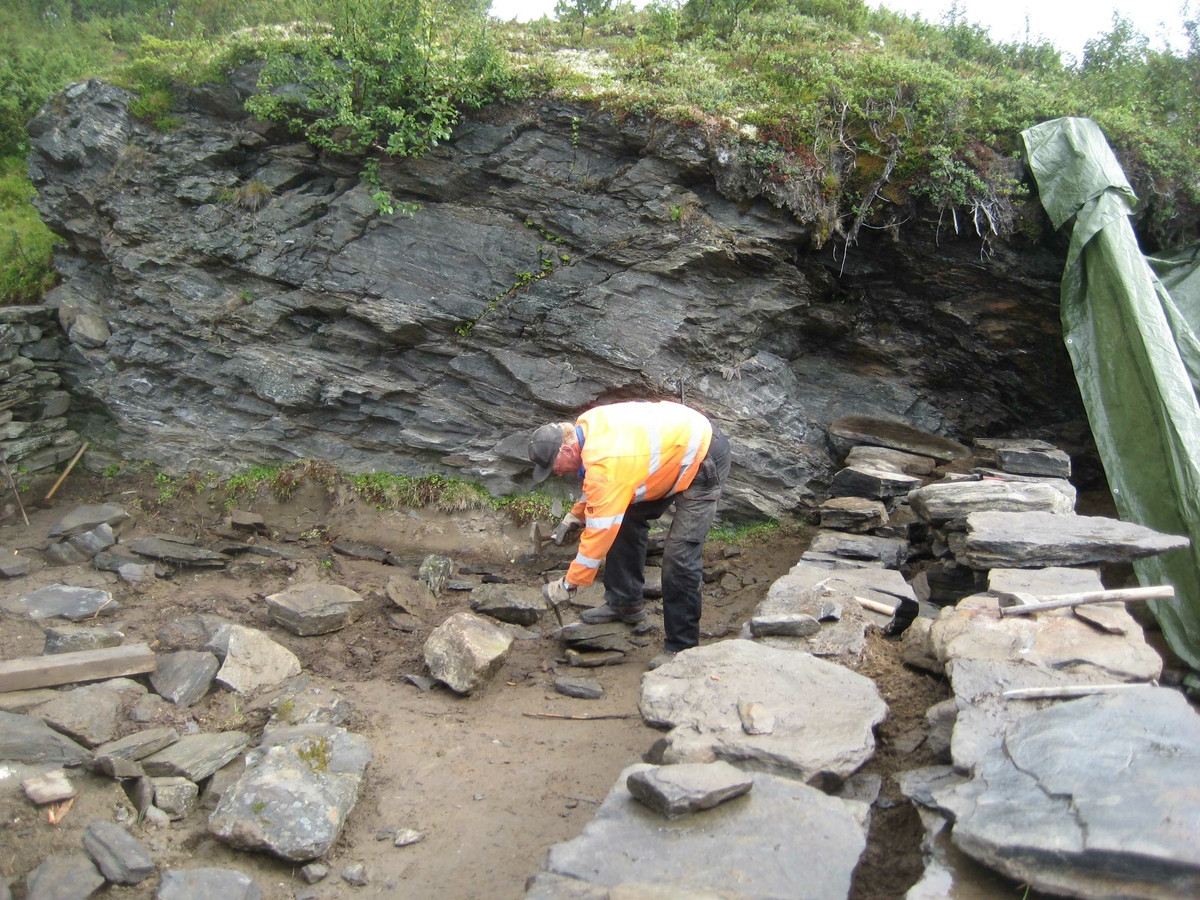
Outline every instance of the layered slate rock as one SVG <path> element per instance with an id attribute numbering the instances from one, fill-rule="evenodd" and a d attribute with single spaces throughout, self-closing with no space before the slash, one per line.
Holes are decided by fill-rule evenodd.
<path id="1" fill-rule="evenodd" d="M 554 680 L 554 688 L 558 693 L 579 699 L 599 699 L 603 697 L 605 692 L 601 684 L 593 679 L 578 678 L 570 676 L 560 676 Z"/>
<path id="2" fill-rule="evenodd" d="M 48 537 L 64 539 L 81 533 L 90 531 L 101 525 L 118 526 L 131 518 L 125 510 L 115 505 L 106 504 L 102 505 L 87 505 L 78 507 L 57 521 L 48 533 Z"/>
<path id="3" fill-rule="evenodd" d="M 501 621 L 528 627 L 536 624 L 543 613 L 547 611 L 547 606 L 538 589 L 506 584 L 484 584 L 471 590 L 471 609 Z"/>
<path id="4" fill-rule="evenodd" d="M 1189 538 L 1163 534 L 1142 526 L 1103 517 L 1062 516 L 1045 513 L 982 512 L 969 515 L 967 519 L 967 538 L 959 560 L 972 567 L 981 569 L 1011 567 L 1030 568 L 1128 562 L 1189 546 Z"/>
<path id="5" fill-rule="evenodd" d="M 86 900 L 97 890 L 104 885 L 105 880 L 90 859 L 80 853 L 63 856 L 53 856 L 45 860 L 28 875 L 26 880 L 27 900 Z"/>
<path id="6" fill-rule="evenodd" d="M 887 509 L 882 501 L 856 497 L 834 497 L 822 503 L 819 510 L 821 527 L 853 532 L 866 531 L 886 525 L 889 520 Z"/>
<path id="7" fill-rule="evenodd" d="M 979 598 L 988 605 L 980 607 L 965 602 L 954 608 L 944 608 L 930 629 L 930 646 L 934 657 L 944 664 L 953 659 L 985 659 L 1018 661 L 1051 669 L 1083 673 L 1102 673 L 1118 681 L 1143 681 L 1157 678 L 1161 674 L 1162 660 L 1146 642 L 1140 629 L 1126 612 L 1113 610 L 1112 617 L 1123 616 L 1124 629 L 1116 634 L 1097 629 L 1068 610 L 1050 610 L 1031 616 L 1012 616 L 1001 618 L 994 598 Z"/>
<path id="8" fill-rule="evenodd" d="M 154 874 L 156 867 L 144 845 L 123 828 L 105 820 L 96 820 L 89 824 L 83 838 L 84 848 L 108 881 L 116 884 L 129 885 L 137 884 Z"/>
<path id="9" fill-rule="evenodd" d="M 953 843 L 977 860 L 1037 889 L 1082 898 L 1149 897 L 1178 900 L 1200 896 L 1199 805 L 1195 776 L 1200 767 L 1200 717 L 1177 691 L 1148 687 L 1116 694 L 1087 697 L 1029 713 L 1010 728 L 1002 743 L 976 765 L 972 782 L 931 792 L 936 803 L 954 816 Z"/>
<path id="10" fill-rule="evenodd" d="M 848 897 L 852 874 L 865 845 L 865 833 L 860 816 L 864 804 L 834 798 L 794 780 L 763 774 L 755 776 L 754 790 L 734 801 L 675 820 L 665 820 L 632 797 L 626 785 L 631 776 L 652 767 L 640 764 L 626 768 L 579 838 L 552 847 L 545 867 L 550 874 L 610 888 L 631 883 L 669 884 L 673 898 L 727 892 L 749 899 L 844 900 Z"/>
<path id="11" fill-rule="evenodd" d="M 829 430 L 830 435 L 856 443 L 878 446 L 945 461 L 970 457 L 971 451 L 963 445 L 947 438 L 925 433 L 907 423 L 877 419 L 865 416 L 853 415 L 840 418 L 831 423 Z"/>
<path id="12" fill-rule="evenodd" d="M 704 754 L 759 769 L 785 771 L 789 777 L 817 784 L 835 783 L 853 773 L 871 757 L 875 747 L 873 729 L 888 713 L 873 682 L 849 670 L 805 653 L 771 648 L 752 641 L 731 640 L 680 652 L 673 660 L 643 676 L 639 708 L 648 725 L 673 729 L 666 739 L 677 751 L 663 756 L 665 761 L 704 761 Z M 773 711 L 777 721 L 771 734 L 746 734 L 738 710 L 741 701 L 761 702 Z"/>
<path id="13" fill-rule="evenodd" d="M 139 555 L 174 565 L 201 567 L 223 567 L 229 559 L 225 555 L 196 546 L 156 537 L 143 536 L 133 539 L 125 544 L 131 551 Z"/>
<path id="14" fill-rule="evenodd" d="M 485 683 L 501 666 L 512 643 L 512 637 L 483 618 L 467 612 L 460 612 L 449 618 L 432 632 L 424 647 L 424 657 L 431 674 L 458 693 L 470 693 Z"/>
<path id="15" fill-rule="evenodd" d="M 1072 515 L 1074 508 L 1074 498 L 1068 496 L 1051 485 L 1032 482 L 1006 482 L 991 480 L 936 483 L 919 488 L 908 495 L 908 504 L 925 523 L 964 519 L 972 513 L 989 511 L 1012 512 L 1043 512 L 1058 515 Z"/>
<path id="16" fill-rule="evenodd" d="M 357 620 L 361 615 L 365 598 L 351 589 L 343 586 L 318 583 L 304 584 L 266 597 L 267 610 L 270 619 L 295 634 L 302 636 L 318 635 L 336 631 Z"/>
<path id="17" fill-rule="evenodd" d="M 143 759 L 142 764 L 148 776 L 179 776 L 194 782 L 199 782 L 211 775 L 235 758 L 245 749 L 249 739 L 248 735 L 240 732 L 224 732 L 212 734 L 201 734 L 185 736 L 175 743 Z"/>
<path id="18" fill-rule="evenodd" d="M 871 468 L 879 468 L 890 469 L 917 476 L 933 476 L 937 464 L 935 460 L 927 456 L 913 454 L 889 448 L 865 445 L 858 445 L 851 448 L 845 459 L 846 466 L 865 465 Z"/>
<path id="19" fill-rule="evenodd" d="M 92 754 L 74 741 L 53 730 L 40 718 L 0 711 L 0 760 L 20 762 L 31 764 L 55 764 L 65 766 L 75 766 L 84 764 L 92 759 Z"/>
<path id="20" fill-rule="evenodd" d="M 224 661 L 216 677 L 217 682 L 230 690 L 240 693 L 249 693 L 261 687 L 272 686 L 301 673 L 300 661 L 292 652 L 272 640 L 260 631 L 231 624 L 225 644 Z"/>
<path id="21" fill-rule="evenodd" d="M 922 484 L 922 479 L 892 469 L 876 468 L 863 464 L 845 467 L 838 472 L 830 483 L 829 492 L 833 497 L 851 496 L 878 500 L 905 495 Z"/>
<path id="22" fill-rule="evenodd" d="M 673 818 L 713 807 L 747 793 L 753 788 L 755 779 L 725 762 L 719 761 L 711 763 L 655 766 L 634 772 L 628 777 L 626 785 L 631 794 L 648 807 L 666 818 Z"/>
<path id="23" fill-rule="evenodd" d="M 979 450 L 990 454 L 1003 471 L 1015 474 L 1052 477 L 1066 479 L 1071 477 L 1071 461 L 1068 455 L 1051 444 L 1043 441 L 1030 439 L 976 439 L 974 443 Z"/>
<path id="24" fill-rule="evenodd" d="M 1050 596 L 1103 590 L 1104 586 L 1098 570 L 1089 568 L 1047 567 L 1038 569 L 991 569 L 987 574 L 988 591 L 995 594 L 1012 593 L 1022 593 L 1037 596 Z"/>
<path id="25" fill-rule="evenodd" d="M 156 671 L 150 675 L 151 683 L 160 696 L 180 707 L 187 707 L 201 700 L 207 693 L 220 666 L 215 654 L 199 651 L 176 651 L 178 652 L 158 655 Z"/>
<path id="26" fill-rule="evenodd" d="M 287 689 L 270 704 L 271 714 L 269 726 L 288 725 L 317 724 L 340 725 L 347 719 L 351 710 L 351 705 L 333 690 L 311 683 L 308 675 L 304 674 L 288 685 Z"/>
<path id="27" fill-rule="evenodd" d="M 364 770 L 373 755 L 364 738 L 330 725 L 306 725 L 271 730 L 264 738 L 263 745 L 248 755 L 246 770 L 232 787 L 225 791 L 209 821 L 210 833 L 239 849 L 261 850 L 294 862 L 304 862 L 320 857 L 332 847 L 357 800 Z"/>
<path id="28" fill-rule="evenodd" d="M 164 726 L 140 731 L 117 740 L 97 747 L 95 751 L 97 757 L 106 757 L 131 760 L 141 760 L 169 746 L 179 740 L 179 736 L 174 728 Z"/>
<path id="29" fill-rule="evenodd" d="M 813 539 L 803 557 L 805 561 L 840 560 L 852 560 L 875 563 L 887 568 L 898 568 L 908 555 L 908 541 L 896 539 L 863 535 L 849 535 L 834 531 L 820 531 Z"/>
<path id="30" fill-rule="evenodd" d="M 121 607 L 109 592 L 97 589 L 77 587 L 63 584 L 56 584 L 12 598 L 0 599 L 0 608 L 14 614 L 24 614 L 35 620 L 51 618 L 62 618 L 72 621 L 90 619 L 101 613 L 113 614 Z"/>
<path id="31" fill-rule="evenodd" d="M 164 874 L 155 900 L 212 900 L 216 898 L 223 900 L 261 900 L 261 891 L 249 876 L 234 870 L 214 868 L 203 868 L 188 870 L 170 870 Z"/>

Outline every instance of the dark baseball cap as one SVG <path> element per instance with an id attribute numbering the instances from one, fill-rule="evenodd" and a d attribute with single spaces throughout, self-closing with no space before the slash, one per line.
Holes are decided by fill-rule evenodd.
<path id="1" fill-rule="evenodd" d="M 539 483 L 545 480 L 552 472 L 552 467 L 562 445 L 562 427 L 558 424 L 546 424 L 535 430 L 532 435 L 529 446 L 529 460 L 534 463 L 533 483 Z"/>

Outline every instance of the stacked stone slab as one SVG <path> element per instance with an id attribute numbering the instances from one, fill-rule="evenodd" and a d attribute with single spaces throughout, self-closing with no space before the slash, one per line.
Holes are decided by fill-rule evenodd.
<path id="1" fill-rule="evenodd" d="M 65 416 L 69 407 L 69 395 L 62 389 L 61 380 L 55 369 L 63 351 L 62 334 L 53 308 L 16 306 L 0 308 L 0 448 L 10 464 L 18 465 L 31 472 L 39 471 L 71 458 L 81 444 L 78 434 L 68 428 Z"/>

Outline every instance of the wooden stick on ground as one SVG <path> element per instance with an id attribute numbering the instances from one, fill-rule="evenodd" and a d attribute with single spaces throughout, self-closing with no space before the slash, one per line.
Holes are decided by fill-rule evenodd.
<path id="1" fill-rule="evenodd" d="M 1131 689 L 1157 686 L 1155 682 L 1148 683 L 1129 683 L 1094 685 L 1067 685 L 1052 687 L 1035 687 L 1009 690 L 1001 694 L 1004 700 L 1069 699 L 1104 693 L 1114 693 Z"/>
<path id="2" fill-rule="evenodd" d="M 18 691 L 78 682 L 99 680 L 152 672 L 156 670 L 156 656 L 146 643 L 138 643 L 111 648 L 64 653 L 48 656 L 28 657 L 0 662 L 0 692 Z"/>
<path id="3" fill-rule="evenodd" d="M 84 442 L 78 451 L 71 460 L 68 465 L 51 488 L 44 498 L 44 502 L 50 500 L 58 488 L 63 482 L 76 464 L 90 445 L 90 442 Z"/>
<path id="4" fill-rule="evenodd" d="M 532 713 L 526 712 L 521 714 L 526 717 L 544 719 L 553 719 L 577 721 L 584 721 L 618 719 L 629 719 L 640 718 L 640 714 L 599 714 L 595 715 L 589 714 L 571 715 L 547 713 Z"/>
<path id="5" fill-rule="evenodd" d="M 1153 599 L 1170 599 L 1176 594 L 1172 585 L 1165 585 L 1140 588 L 1095 591 L 1048 596 L 1041 602 L 999 608 L 1001 617 L 1030 614 L 1035 612 L 1105 602 L 1129 602 Z"/>
<path id="6" fill-rule="evenodd" d="M 28 527 L 30 523 L 27 516 L 17 488 L 14 482 L 7 463 L 6 457 L 2 449 L 0 452 L 0 461 L 3 465 L 4 473 L 17 501 L 19 507 L 25 524 Z"/>

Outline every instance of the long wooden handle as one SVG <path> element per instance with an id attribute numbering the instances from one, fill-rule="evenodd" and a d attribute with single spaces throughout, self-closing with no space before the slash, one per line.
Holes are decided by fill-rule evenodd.
<path id="1" fill-rule="evenodd" d="M 90 445 L 90 442 L 84 442 L 76 454 L 71 460 L 66 468 L 45 496 L 44 500 L 49 501 L 58 488 L 63 482 L 76 464 Z"/>
<path id="2" fill-rule="evenodd" d="M 1054 595 L 1042 602 L 1000 608 L 1001 617 L 1029 614 L 1040 611 L 1106 602 L 1128 602 L 1155 599 L 1169 599 L 1175 596 L 1174 586 L 1169 585 L 1139 588 L 1107 590 L 1058 595 Z"/>
<path id="3" fill-rule="evenodd" d="M 897 607 L 890 607 L 883 603 L 855 595 L 853 599 L 866 609 L 883 615 L 894 616 Z"/>

